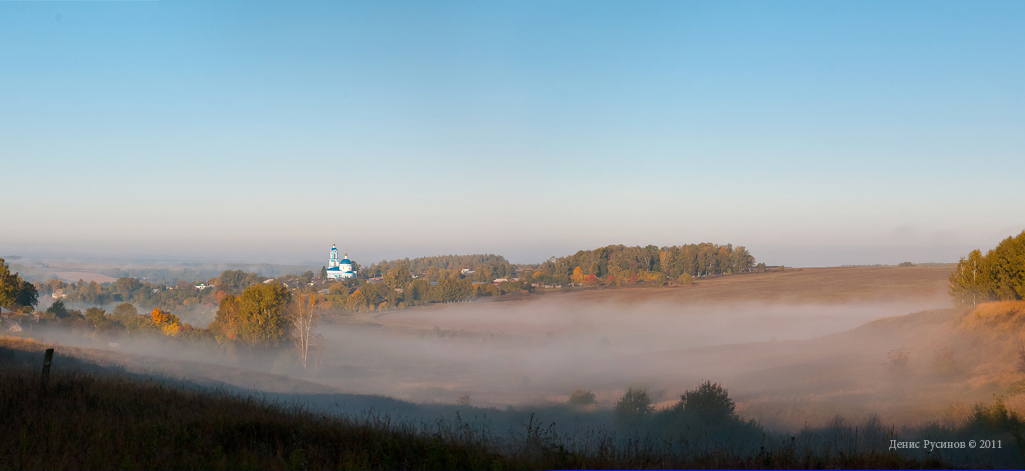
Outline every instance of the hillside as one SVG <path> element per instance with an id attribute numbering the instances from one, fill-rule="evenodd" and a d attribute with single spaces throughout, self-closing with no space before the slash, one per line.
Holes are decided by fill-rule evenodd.
<path id="1" fill-rule="evenodd" d="M 910 457 L 865 446 L 852 454 L 826 452 L 813 457 L 802 451 L 816 442 L 818 436 L 802 437 L 799 450 L 792 440 L 763 436 L 761 453 L 746 452 L 733 446 L 680 452 L 681 448 L 624 442 L 603 430 L 584 441 L 555 434 L 530 417 L 522 433 L 502 438 L 481 424 L 440 421 L 423 422 L 366 411 L 358 415 L 327 415 L 300 405 L 270 402 L 241 393 L 210 390 L 188 382 L 172 382 L 104 366 L 63 354 L 47 382 L 41 382 L 36 368 L 42 344 L 5 339 L 0 345 L 0 410 L 5 418 L 0 423 L 0 469 L 498 469 L 651 469 L 714 468 L 747 469 L 770 467 L 813 469 L 839 467 L 909 469 L 950 467 L 937 456 Z"/>

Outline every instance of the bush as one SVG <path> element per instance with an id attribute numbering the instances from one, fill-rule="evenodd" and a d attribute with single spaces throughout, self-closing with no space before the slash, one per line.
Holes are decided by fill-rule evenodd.
<path id="1" fill-rule="evenodd" d="M 68 317 L 69 313 L 62 300 L 56 300 L 51 306 L 46 309 L 46 312 L 53 315 L 56 319 L 63 319 Z"/>
<path id="2" fill-rule="evenodd" d="M 630 427 L 635 427 L 641 424 L 650 415 L 653 410 L 650 397 L 647 391 L 642 388 L 636 388 L 630 387 L 624 395 L 615 405 L 615 415 L 617 424 L 621 426 Z"/>
<path id="3" fill-rule="evenodd" d="M 684 412 L 696 416 L 703 422 L 709 424 L 718 424 L 735 418 L 735 403 L 728 395 L 728 391 L 718 383 L 707 381 L 699 386 L 696 390 L 688 391 L 681 396 Z"/>
<path id="4" fill-rule="evenodd" d="M 571 394 L 569 398 L 569 403 L 575 405 L 590 405 L 596 403 L 596 398 L 594 393 L 588 390 L 577 388 Z"/>

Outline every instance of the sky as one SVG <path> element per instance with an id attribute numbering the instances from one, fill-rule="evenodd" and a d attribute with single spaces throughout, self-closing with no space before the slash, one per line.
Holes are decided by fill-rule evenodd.
<path id="1" fill-rule="evenodd" d="M 1025 2 L 801 2 L 657 1 L 301 2 L 297 1 L 0 1 L 0 256 L 324 263 L 332 243 L 360 262 L 441 254 L 498 253 L 515 263 L 532 263 L 610 244 L 663 246 L 705 242 L 746 246 L 760 262 L 798 266 L 953 262 L 974 248 L 988 249 L 1025 229 L 1025 158 Z"/>

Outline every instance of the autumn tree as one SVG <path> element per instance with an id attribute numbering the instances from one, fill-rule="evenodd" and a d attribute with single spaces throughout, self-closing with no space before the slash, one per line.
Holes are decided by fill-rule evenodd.
<path id="1" fill-rule="evenodd" d="M 308 357 L 313 337 L 313 331 L 319 319 L 319 312 L 317 308 L 317 298 L 315 293 L 305 292 L 294 296 L 287 306 L 286 313 L 287 319 L 292 327 L 292 339 L 297 351 L 303 369 L 307 369 L 308 363 Z"/>
<path id="2" fill-rule="evenodd" d="M 151 319 L 154 325 L 160 328 L 163 333 L 170 336 L 175 336 L 181 331 L 182 324 L 179 318 L 170 312 L 155 307 L 151 313 Z"/>
<path id="3" fill-rule="evenodd" d="M 405 284 L 407 282 L 412 279 L 409 269 L 401 263 L 399 266 L 387 270 L 384 275 L 384 281 L 387 286 L 393 289 L 398 288 L 402 288 Z"/>
<path id="4" fill-rule="evenodd" d="M 285 310 L 291 296 L 287 288 L 282 284 L 274 282 L 249 285 L 234 301 L 234 305 L 228 309 L 234 312 L 228 313 L 231 318 L 229 324 L 237 339 L 245 343 L 256 346 L 276 346 L 288 337 L 289 323 L 286 317 Z"/>

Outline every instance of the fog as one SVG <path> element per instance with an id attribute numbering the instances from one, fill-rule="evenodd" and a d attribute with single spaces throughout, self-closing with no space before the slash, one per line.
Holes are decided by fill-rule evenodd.
<path id="1" fill-rule="evenodd" d="M 853 330 L 873 320 L 947 306 L 936 300 L 834 304 L 764 304 L 748 302 L 686 305 L 663 303 L 582 303 L 545 299 L 526 302 L 468 303 L 363 316 L 323 324 L 317 329 L 323 339 L 313 380 L 359 394 L 379 394 L 420 403 L 452 403 L 469 398 L 473 405 L 521 407 L 565 402 L 575 387 L 595 391 L 599 407 L 611 407 L 629 386 L 647 387 L 658 406 L 667 406 L 705 379 L 723 383 L 750 418 L 779 421 L 779 426 L 798 426 L 809 417 L 821 422 L 842 411 L 860 416 L 900 409 L 894 399 L 909 392 L 897 389 L 887 375 L 887 352 L 899 348 L 916 348 L 913 365 L 927 369 L 933 346 L 921 342 L 937 342 L 935 326 L 923 325 L 916 336 L 902 337 L 906 331 Z M 809 402 L 820 402 L 819 410 L 774 410 L 772 403 Z M 912 424 L 937 418 L 936 407 L 913 416 L 902 415 L 899 419 Z"/>
<path id="2" fill-rule="evenodd" d="M 366 407 L 408 415 L 410 406 L 383 397 L 425 405 L 537 409 L 565 403 L 576 387 L 595 392 L 598 410 L 610 409 L 629 387 L 647 388 L 657 408 L 667 407 L 706 379 L 727 386 L 741 416 L 773 429 L 795 430 L 805 426 L 823 426 L 837 414 L 859 421 L 878 413 L 887 424 L 918 425 L 941 419 L 952 403 L 988 400 L 991 390 L 965 387 L 963 377 L 952 382 L 937 376 L 931 367 L 936 350 L 949 344 L 952 314 L 943 298 L 927 296 L 903 300 L 835 303 L 767 302 L 594 302 L 585 297 L 533 296 L 521 301 L 456 303 L 371 314 L 330 314 L 317 326 L 318 341 L 309 370 L 299 368 L 291 351 L 258 353 L 186 346 L 172 340 L 122 338 L 118 344 L 80 337 L 69 332 L 48 331 L 40 337 L 57 343 L 105 349 L 133 356 L 114 361 L 133 371 L 151 371 L 275 394 L 315 395 L 341 412 L 356 413 Z M 897 371 L 888 362 L 887 353 L 904 347 L 912 356 L 908 367 Z M 960 359 L 969 361 L 971 345 L 956 345 Z M 939 308 L 942 315 L 906 314 Z"/>

